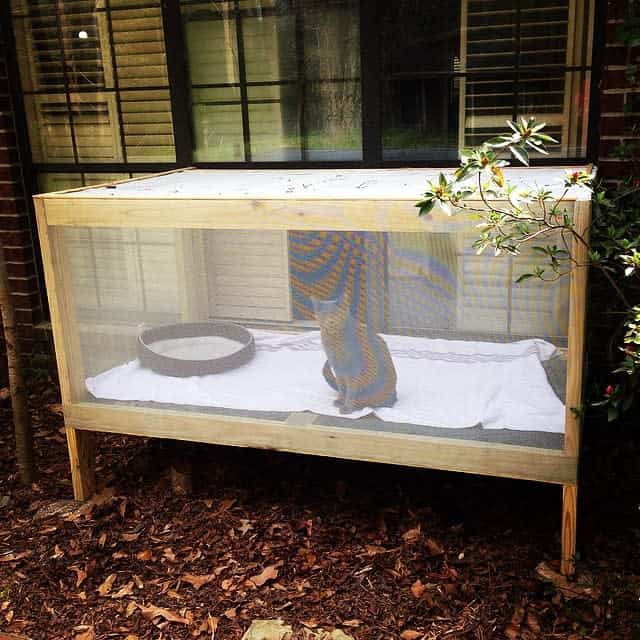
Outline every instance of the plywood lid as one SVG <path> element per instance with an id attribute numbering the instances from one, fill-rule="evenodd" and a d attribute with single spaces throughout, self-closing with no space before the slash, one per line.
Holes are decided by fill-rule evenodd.
<path id="1" fill-rule="evenodd" d="M 451 173 L 453 169 L 414 168 L 410 169 L 282 169 L 263 170 L 231 169 L 182 169 L 166 173 L 109 184 L 49 194 L 40 197 L 48 197 L 116 199 L 123 198 L 260 200 L 370 200 L 417 201 L 427 188 L 427 181 L 436 180 L 440 172 Z M 588 168 L 576 166 L 572 167 L 509 167 L 505 169 L 507 182 L 529 188 L 544 187 L 550 189 L 557 198 L 564 193 L 564 180 L 567 173 Z M 568 200 L 590 200 L 590 192 L 582 187 L 573 187 L 564 197 Z"/>

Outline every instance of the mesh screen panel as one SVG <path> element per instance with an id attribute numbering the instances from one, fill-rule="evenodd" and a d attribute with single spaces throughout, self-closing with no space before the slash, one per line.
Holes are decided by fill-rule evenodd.
<path id="1" fill-rule="evenodd" d="M 305 231 L 62 228 L 56 237 L 66 261 L 66 288 L 76 322 L 87 400 L 175 407 L 191 411 L 268 416 L 285 422 L 292 413 L 312 412 L 331 425 L 426 434 L 440 429 L 448 436 L 482 438 L 509 428 L 518 442 L 528 433 L 538 445 L 558 446 L 563 431 L 569 286 L 568 277 L 546 284 L 530 278 L 516 285 L 517 276 L 538 264 L 534 251 L 515 258 L 475 254 L 473 227 L 456 231 L 432 233 Z M 212 375 L 165 376 L 139 363 L 139 336 L 148 328 L 209 321 L 240 324 L 255 340 L 255 354 L 249 363 Z M 213 324 L 211 335 L 185 336 L 148 347 L 183 362 L 222 356 L 243 346 L 217 333 Z"/>

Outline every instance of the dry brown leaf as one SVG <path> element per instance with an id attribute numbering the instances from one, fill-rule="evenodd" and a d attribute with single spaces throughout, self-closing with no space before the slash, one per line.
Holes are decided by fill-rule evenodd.
<path id="1" fill-rule="evenodd" d="M 63 415 L 63 407 L 61 403 L 52 403 L 47 406 L 47 409 L 52 413 L 58 415 Z M 0 395 L 0 399 L 2 399 L 1 397 Z M 0 392 L 1 394 L 1 389 Z"/>
<path id="2" fill-rule="evenodd" d="M 270 565 L 265 568 L 262 572 L 249 578 L 249 581 L 257 587 L 263 586 L 267 582 L 276 579 L 279 573 L 276 565 Z"/>
<path id="3" fill-rule="evenodd" d="M 365 555 L 371 557 L 387 551 L 384 547 L 375 545 L 365 545 Z"/>
<path id="4" fill-rule="evenodd" d="M 106 532 L 103 532 L 99 537 L 98 541 L 98 545 L 103 548 L 105 544 L 107 539 L 107 535 Z"/>
<path id="5" fill-rule="evenodd" d="M 95 640 L 95 632 L 92 626 L 85 630 L 81 632 L 74 636 L 74 640 Z"/>
<path id="6" fill-rule="evenodd" d="M 120 588 L 117 592 L 111 595 L 112 598 L 117 599 L 130 595 L 133 595 L 133 590 L 134 582 L 130 581 L 125 585 Z"/>
<path id="7" fill-rule="evenodd" d="M 220 504 L 220 505 L 214 514 L 215 515 L 220 515 L 227 511 L 229 509 L 236 503 L 236 499 L 224 499 Z"/>
<path id="8" fill-rule="evenodd" d="M 33 552 L 29 550 L 17 553 L 11 553 L 0 556 L 0 562 L 12 562 L 20 560 L 31 556 Z"/>
<path id="9" fill-rule="evenodd" d="M 5 401 L 9 399 L 11 395 L 8 387 L 3 387 L 1 388 L 0 389 L 0 401 Z"/>
<path id="10" fill-rule="evenodd" d="M 134 532 L 130 532 L 122 533 L 121 535 L 121 539 L 125 542 L 134 542 L 138 539 L 142 532 L 141 531 L 138 531 Z"/>
<path id="11" fill-rule="evenodd" d="M 152 559 L 153 555 L 151 550 L 147 549 L 139 552 L 136 555 L 136 559 L 140 560 L 141 561 L 148 561 Z"/>
<path id="12" fill-rule="evenodd" d="M 110 501 L 115 495 L 115 488 L 111 487 L 104 487 L 100 492 L 95 494 L 90 498 L 89 502 L 95 506 L 99 506 L 104 504 Z"/>
<path id="13" fill-rule="evenodd" d="M 536 634 L 541 634 L 542 631 L 536 614 L 531 611 L 528 611 L 526 617 L 526 623 L 529 628 Z"/>
<path id="14" fill-rule="evenodd" d="M 519 640 L 521 636 L 519 627 L 512 624 L 509 624 L 506 628 L 504 633 L 508 640 Z"/>
<path id="15" fill-rule="evenodd" d="M 133 601 L 130 601 L 127 605 L 125 612 L 126 619 L 127 618 L 129 618 L 135 611 L 138 607 L 137 603 Z"/>
<path id="16" fill-rule="evenodd" d="M 105 596 L 109 594 L 114 583 L 116 579 L 116 575 L 115 573 L 108 576 L 102 584 L 98 587 L 97 591 L 101 596 Z"/>
<path id="17" fill-rule="evenodd" d="M 429 552 L 433 556 L 438 556 L 444 554 L 444 550 L 438 542 L 431 538 L 425 538 L 425 544 Z"/>
<path id="18" fill-rule="evenodd" d="M 219 617 L 215 617 L 208 614 L 207 617 L 207 630 L 211 635 L 210 640 L 214 640 L 217 629 L 219 622 Z"/>
<path id="19" fill-rule="evenodd" d="M 156 618 L 160 617 L 169 622 L 188 625 L 190 624 L 189 620 L 170 611 L 153 605 L 145 606 L 137 604 L 138 608 L 146 619 L 152 621 Z"/>
<path id="20" fill-rule="evenodd" d="M 400 638 L 402 638 L 402 640 L 418 640 L 416 639 L 421 638 L 425 635 L 424 634 L 415 630 L 405 630 L 400 634 Z"/>
<path id="21" fill-rule="evenodd" d="M 405 532 L 402 536 L 405 543 L 410 544 L 416 542 L 420 538 L 421 534 L 421 527 L 419 524 L 418 526 Z"/>
<path id="22" fill-rule="evenodd" d="M 226 591 L 228 591 L 232 586 L 234 581 L 230 578 L 222 580 L 221 584 L 221 588 Z"/>
<path id="23" fill-rule="evenodd" d="M 342 626 L 353 627 L 357 627 L 361 625 L 362 621 L 358 619 L 352 619 L 350 620 L 346 620 L 342 622 Z"/>
<path id="24" fill-rule="evenodd" d="M 176 557 L 171 547 L 166 547 L 163 552 L 163 556 L 169 560 L 171 562 L 175 562 L 176 558 Z"/>
<path id="25" fill-rule="evenodd" d="M 214 580 L 216 576 L 213 574 L 200 575 L 188 574 L 184 574 L 181 578 L 182 581 L 192 585 L 195 590 L 199 590 L 203 586 L 209 583 Z"/>
<path id="26" fill-rule="evenodd" d="M 236 618 L 237 612 L 237 607 L 227 609 L 224 613 L 224 617 L 231 620 L 235 618 Z"/>
<path id="27" fill-rule="evenodd" d="M 74 566 L 70 566 L 70 570 L 76 572 L 76 588 L 81 586 L 87 577 L 87 573 L 84 569 Z"/>
<path id="28" fill-rule="evenodd" d="M 552 583 L 561 594 L 567 599 L 577 598 L 597 600 L 601 594 L 600 590 L 596 587 L 592 585 L 579 584 L 581 582 L 571 582 L 563 575 L 549 567 L 546 562 L 540 562 L 536 568 L 536 574 L 541 580 Z"/>
<path id="29" fill-rule="evenodd" d="M 423 584 L 419 578 L 411 585 L 411 592 L 415 599 L 419 599 L 423 594 L 426 588 L 424 584 Z"/>
<path id="30" fill-rule="evenodd" d="M 124 640 L 140 640 L 138 635 L 132 634 L 128 634 L 125 638 Z"/>

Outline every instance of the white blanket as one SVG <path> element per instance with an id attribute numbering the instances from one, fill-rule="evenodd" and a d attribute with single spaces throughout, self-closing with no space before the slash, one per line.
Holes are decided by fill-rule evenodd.
<path id="1" fill-rule="evenodd" d="M 564 405 L 551 388 L 541 363 L 557 354 L 555 346 L 543 340 L 526 340 L 504 344 L 460 341 L 390 335 L 383 336 L 390 349 L 398 376 L 398 399 L 394 407 L 354 412 L 347 417 L 357 418 L 374 412 L 377 417 L 385 421 L 437 427 L 462 428 L 479 425 L 493 429 L 501 428 L 563 433 L 565 414 Z M 85 380 L 88 389 L 95 398 L 125 401 L 142 401 L 260 411 L 297 412 L 308 411 L 331 416 L 341 416 L 333 403 L 337 393 L 328 386 L 321 373 L 325 358 L 318 331 L 294 334 L 254 330 L 256 353 L 251 363 L 222 374 L 187 378 L 166 377 L 141 367 L 137 359 Z"/>

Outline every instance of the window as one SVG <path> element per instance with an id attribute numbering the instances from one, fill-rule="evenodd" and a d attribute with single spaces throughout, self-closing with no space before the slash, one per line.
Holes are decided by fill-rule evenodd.
<path id="1" fill-rule="evenodd" d="M 14 27 L 33 158 L 38 164 L 61 163 L 65 164 L 175 162 L 173 130 L 160 1 L 111 0 L 107 3 L 92 0 L 13 0 Z"/>
<path id="2" fill-rule="evenodd" d="M 284 0 L 197 2 L 183 0 L 181 4 L 191 87 L 191 107 L 194 130 L 194 153 L 196 161 L 259 161 L 360 160 L 362 156 L 361 131 L 360 61 L 358 3 L 354 0 L 317 0 L 298 2 Z"/>
<path id="3" fill-rule="evenodd" d="M 186 164 L 241 166 L 268 163 L 278 166 L 329 163 L 339 166 L 453 165 L 461 148 L 474 145 L 504 129 L 506 120 L 534 114 L 560 142 L 551 155 L 566 160 L 586 158 L 594 0 L 458 0 L 444 3 L 431 0 L 59 0 L 12 0 L 12 12 L 32 150 L 37 169 L 52 185 L 104 174 L 127 174 L 166 169 Z"/>

